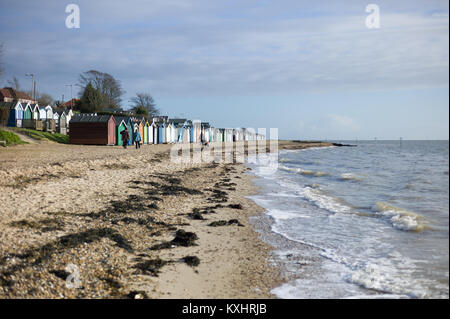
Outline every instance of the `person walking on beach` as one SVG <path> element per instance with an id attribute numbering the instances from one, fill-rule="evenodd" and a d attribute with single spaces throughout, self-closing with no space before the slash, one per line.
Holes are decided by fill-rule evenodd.
<path id="1" fill-rule="evenodd" d="M 141 135 L 140 134 L 138 130 L 136 128 L 135 130 L 135 135 L 134 140 L 136 145 L 136 149 L 140 148 Z"/>
<path id="2" fill-rule="evenodd" d="M 123 146 L 126 150 L 128 144 L 129 138 L 129 133 L 126 127 L 125 128 L 121 133 L 121 135 Z"/>

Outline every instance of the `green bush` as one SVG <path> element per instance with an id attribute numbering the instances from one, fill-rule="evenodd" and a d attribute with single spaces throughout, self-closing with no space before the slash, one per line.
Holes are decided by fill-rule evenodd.
<path id="1" fill-rule="evenodd" d="M 0 128 L 0 141 L 6 141 L 6 146 L 22 144 L 29 144 L 26 142 L 21 140 L 19 136 L 11 132 L 2 130 Z"/>

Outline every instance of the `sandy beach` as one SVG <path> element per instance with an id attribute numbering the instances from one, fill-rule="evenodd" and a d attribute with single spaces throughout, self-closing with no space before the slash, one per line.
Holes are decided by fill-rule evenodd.
<path id="1" fill-rule="evenodd" d="M 174 163 L 170 161 L 170 145 L 143 145 L 141 149 L 99 146 L 62 145 L 50 142 L 42 142 L 0 149 L 0 298 L 274 298 L 270 290 L 284 281 L 279 270 L 271 259 L 271 247 L 262 241 L 249 223 L 249 217 L 265 211 L 246 197 L 257 192 L 245 164 L 187 163 Z M 311 143 L 280 141 L 278 149 L 296 149 L 331 145 L 328 143 Z M 68 276 L 79 280 L 67 281 Z"/>

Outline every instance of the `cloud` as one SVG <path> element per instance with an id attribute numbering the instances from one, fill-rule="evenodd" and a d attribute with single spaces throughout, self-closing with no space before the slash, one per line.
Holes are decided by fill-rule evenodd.
<path id="1" fill-rule="evenodd" d="M 60 82 L 75 81 L 79 73 L 93 68 L 113 74 L 122 81 L 127 92 L 150 90 L 160 96 L 208 96 L 274 94 L 309 92 L 422 88 L 448 86 L 448 16 L 443 9 L 427 14 L 429 8 L 403 6 L 410 10 L 388 10 L 388 5 L 381 5 L 381 29 L 370 30 L 365 27 L 365 6 L 359 1 L 351 1 L 345 6 L 326 1 L 319 6 L 297 1 L 283 1 L 283 5 L 254 0 L 223 2 L 197 1 L 159 1 L 134 1 L 129 3 L 104 1 L 80 1 L 81 29 L 69 30 L 64 27 L 64 6 L 45 1 L 30 7 L 21 2 L 9 2 L 0 17 L 0 36 L 6 44 L 5 58 L 6 78 L 28 72 L 37 72 L 40 87 L 58 96 L 61 89 Z M 53 18 L 36 20 L 36 16 Z M 14 17 L 5 13 L 17 13 Z"/>

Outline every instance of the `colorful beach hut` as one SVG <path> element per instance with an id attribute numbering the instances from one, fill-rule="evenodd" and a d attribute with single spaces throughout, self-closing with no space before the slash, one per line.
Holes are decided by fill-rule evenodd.
<path id="1" fill-rule="evenodd" d="M 158 126 L 158 144 L 162 144 L 165 143 L 165 123 L 160 123 Z"/>
<path id="2" fill-rule="evenodd" d="M 148 144 L 148 137 L 149 125 L 148 121 L 145 121 L 143 127 L 143 134 L 142 138 L 143 140 L 143 144 Z"/>
<path id="3" fill-rule="evenodd" d="M 116 145 L 123 146 L 123 140 L 122 142 L 121 132 L 124 131 L 127 126 L 127 125 L 123 118 L 122 120 L 118 120 L 115 122 L 116 132 Z"/>
<path id="4" fill-rule="evenodd" d="M 32 111 L 31 104 L 29 103 L 22 103 L 23 111 L 23 120 L 31 120 L 32 118 Z"/>
<path id="5" fill-rule="evenodd" d="M 10 107 L 10 111 L 8 121 L 8 126 L 13 127 L 22 127 L 23 115 L 24 110 L 21 103 L 19 102 L 11 102 Z"/>

